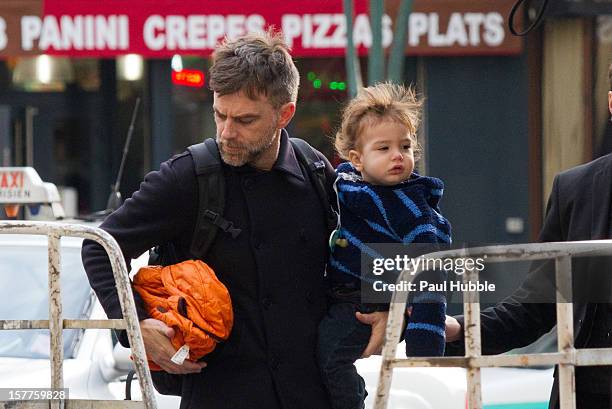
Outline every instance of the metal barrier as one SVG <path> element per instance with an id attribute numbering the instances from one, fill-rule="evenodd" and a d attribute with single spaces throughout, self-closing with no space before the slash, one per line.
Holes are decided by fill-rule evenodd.
<path id="1" fill-rule="evenodd" d="M 82 225 L 48 222 L 1 221 L 0 225 L 0 234 L 20 234 L 43 235 L 48 236 L 49 304 L 49 320 L 0 320 L 0 330 L 35 329 L 50 329 L 51 389 L 63 389 L 63 329 L 126 329 L 132 352 L 132 356 L 142 393 L 142 402 L 132 401 L 74 400 L 50 400 L 51 409 L 74 408 L 121 408 L 144 407 L 148 409 L 156 409 L 156 402 L 138 319 L 129 278 L 124 258 L 118 245 L 112 236 L 101 229 Z M 60 239 L 63 235 L 93 240 L 103 246 L 110 259 L 124 319 L 106 320 L 72 320 L 62 319 L 62 309 L 60 285 Z M 12 404 L 11 408 L 16 407 L 25 408 L 41 406 L 33 401 L 32 403 L 24 402 Z"/>
<path id="2" fill-rule="evenodd" d="M 577 256 L 612 256 L 612 240 L 560 242 L 480 247 L 436 252 L 423 255 L 425 259 L 480 257 L 487 256 L 487 262 L 525 261 L 534 260 L 555 259 L 558 353 L 481 356 L 480 309 L 478 292 L 464 292 L 465 357 L 407 358 L 397 359 L 395 355 L 400 338 L 408 296 L 408 291 L 397 291 L 393 293 L 389 313 L 382 356 L 382 362 L 375 403 L 375 409 L 386 409 L 391 384 L 393 369 L 399 367 L 465 367 L 467 371 L 467 400 L 469 409 L 482 409 L 481 386 L 481 368 L 486 367 L 505 366 L 524 367 L 548 365 L 559 365 L 559 388 L 561 409 L 575 409 L 575 366 L 612 365 L 612 348 L 583 349 L 575 350 L 574 345 L 573 304 L 564 300 L 563 295 L 571 296 L 572 286 L 572 276 L 571 259 Z M 406 282 L 411 275 L 415 276 L 424 270 L 420 267 L 416 272 L 402 271 L 396 282 Z M 466 269 L 464 281 L 478 281 L 478 271 Z"/>

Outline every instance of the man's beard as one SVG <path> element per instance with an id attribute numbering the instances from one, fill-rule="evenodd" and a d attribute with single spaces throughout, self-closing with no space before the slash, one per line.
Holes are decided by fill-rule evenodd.
<path id="1" fill-rule="evenodd" d="M 248 163 L 253 163 L 260 157 L 269 150 L 273 143 L 277 133 L 276 122 L 275 120 L 270 128 L 265 131 L 264 136 L 257 141 L 256 144 L 248 144 L 238 143 L 234 141 L 230 143 L 221 140 L 221 139 L 217 133 L 216 139 L 219 149 L 220 156 L 225 163 L 231 166 L 237 167 L 242 166 Z M 229 149 L 233 152 L 229 153 L 228 149 Z"/>

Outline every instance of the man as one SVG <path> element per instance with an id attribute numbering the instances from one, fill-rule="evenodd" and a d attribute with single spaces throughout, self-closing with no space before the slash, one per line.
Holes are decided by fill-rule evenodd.
<path id="1" fill-rule="evenodd" d="M 612 238 L 611 208 L 612 192 L 612 154 L 561 173 L 555 177 L 540 238 L 544 242 L 607 239 Z M 496 354 L 529 344 L 550 330 L 556 323 L 556 309 L 554 304 L 542 302 L 546 294 L 554 294 L 550 272 L 550 262 L 533 271 L 515 293 L 497 305 L 482 311 L 481 316 L 482 354 Z M 608 259 L 575 259 L 573 264 L 575 296 L 574 310 L 575 348 L 597 348 L 612 347 L 612 305 L 610 301 L 610 286 L 612 271 Z M 576 367 L 576 393 L 578 409 L 608 409 L 612 407 L 612 379 L 610 367 Z M 463 317 L 447 317 L 447 351 L 453 355 L 463 353 Z M 558 380 L 556 372 L 549 408 L 559 408 Z M 609 110 L 612 115 L 612 64 L 609 69 L 610 90 L 608 94 Z"/>
<path id="2" fill-rule="evenodd" d="M 295 114 L 299 75 L 284 43 L 272 33 L 247 36 L 221 44 L 215 51 L 209 75 L 214 98 L 213 108 L 226 191 L 224 218 L 242 230 L 235 238 L 223 231 L 218 232 L 205 260 L 229 290 L 235 317 L 231 337 L 205 358 L 206 364 L 187 362 L 178 366 L 169 360 L 175 352 L 169 340 L 174 332 L 161 322 L 147 317 L 140 304 L 141 328 L 148 357 L 169 373 L 183 376 L 167 378 L 178 382 L 183 408 L 197 407 L 221 409 L 329 408 L 329 401 L 315 361 L 317 327 L 326 309 L 324 271 L 328 248 L 325 209 L 318 197 L 308 172 L 300 166 L 285 127 Z M 118 242 L 127 261 L 156 245 L 172 242 L 183 259 L 189 258 L 190 243 L 197 218 L 198 186 L 190 153 L 185 152 L 162 164 L 159 171 L 149 173 L 137 192 L 101 224 Z M 83 247 L 83 260 L 90 282 L 109 317 L 122 317 L 107 255 L 99 245 L 86 241 Z M 360 318 L 373 326 L 372 343 L 364 354 L 379 348 L 384 330 L 384 314 L 374 313 Z M 319 153 L 326 165 L 330 191 L 335 176 L 328 161 Z"/>

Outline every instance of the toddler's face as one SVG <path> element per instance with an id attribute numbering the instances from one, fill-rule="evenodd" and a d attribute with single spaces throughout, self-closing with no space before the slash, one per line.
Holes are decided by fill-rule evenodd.
<path id="1" fill-rule="evenodd" d="M 355 168 L 361 172 L 364 181 L 377 185 L 394 185 L 408 179 L 414 168 L 414 157 L 411 137 L 405 126 L 400 123 L 385 120 L 376 124 L 364 126 L 358 137 L 357 149 L 349 151 L 349 158 Z"/>

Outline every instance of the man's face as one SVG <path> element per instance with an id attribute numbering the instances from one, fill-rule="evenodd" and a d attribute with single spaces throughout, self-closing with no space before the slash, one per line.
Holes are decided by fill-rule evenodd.
<path id="1" fill-rule="evenodd" d="M 279 130 L 284 124 L 279 124 L 279 111 L 272 106 L 265 95 L 257 95 L 257 99 L 252 99 L 242 92 L 238 92 L 233 94 L 223 95 L 214 94 L 214 101 L 213 105 L 216 128 L 216 140 L 218 144 L 221 157 L 224 162 L 232 166 L 241 166 L 245 164 L 256 164 L 260 158 L 270 154 L 272 150 L 276 150 L 279 136 Z"/>

